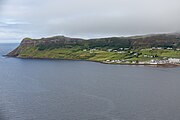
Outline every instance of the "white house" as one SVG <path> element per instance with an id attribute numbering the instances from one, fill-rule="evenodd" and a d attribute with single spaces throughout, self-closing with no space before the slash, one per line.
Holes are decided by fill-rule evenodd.
<path id="1" fill-rule="evenodd" d="M 173 64 L 180 63 L 180 59 L 174 58 L 170 58 L 168 59 L 169 63 L 175 63 Z"/>

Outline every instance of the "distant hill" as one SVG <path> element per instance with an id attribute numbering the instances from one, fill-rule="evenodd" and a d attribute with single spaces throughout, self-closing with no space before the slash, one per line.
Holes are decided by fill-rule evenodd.
<path id="1" fill-rule="evenodd" d="M 145 35 L 141 36 L 123 37 L 113 37 L 105 38 L 91 39 L 85 40 L 87 39 L 75 38 L 71 38 L 63 36 L 56 36 L 47 38 L 35 39 L 27 38 L 23 39 L 19 47 L 14 50 L 7 55 L 11 56 L 17 56 L 27 47 L 32 46 L 37 47 L 38 50 L 52 49 L 59 48 L 68 48 L 79 47 L 83 49 L 101 48 L 102 49 L 111 49 L 128 48 L 132 49 L 141 48 L 161 47 L 165 47 L 180 48 L 180 34 L 176 33 L 172 34 L 161 34 Z"/>
<path id="2" fill-rule="evenodd" d="M 14 50 L 6 56 L 22 58 L 55 59 L 78 60 L 83 60 L 114 64 L 154 64 L 158 63 L 162 64 L 170 64 L 168 63 L 176 64 L 180 65 L 180 34 L 175 34 L 163 34 L 145 35 L 141 36 L 123 37 L 113 37 L 105 38 L 91 39 L 71 38 L 63 36 L 56 36 L 47 38 L 35 39 L 27 38 L 23 39 L 19 46 Z"/>

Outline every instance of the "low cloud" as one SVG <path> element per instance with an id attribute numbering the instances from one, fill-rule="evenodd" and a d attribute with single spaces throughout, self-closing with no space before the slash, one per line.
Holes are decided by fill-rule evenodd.
<path id="1" fill-rule="evenodd" d="M 176 32 L 180 31 L 180 18 L 179 14 L 180 8 L 180 0 L 116 0 L 74 0 L 70 1 L 64 0 L 33 0 L 29 1 L 21 0 L 8 0 L 2 4 L 1 8 L 0 17 L 6 19 L 4 20 L 0 19 L 0 30 L 3 31 L 4 27 L 2 29 L 2 21 L 7 23 L 7 19 L 10 19 L 14 21 L 14 23 L 22 23 L 20 24 L 9 25 L 6 29 L 18 30 L 15 32 L 20 34 L 15 38 L 20 39 L 21 33 L 23 38 L 26 35 L 30 37 L 41 37 L 61 34 L 73 37 L 79 37 L 90 38 L 95 37 L 116 36 L 129 35 L 144 34 L 153 33 L 172 32 Z"/>

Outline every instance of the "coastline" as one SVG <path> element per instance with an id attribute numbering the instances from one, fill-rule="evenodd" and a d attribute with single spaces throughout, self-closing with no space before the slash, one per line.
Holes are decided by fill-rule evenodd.
<path id="1" fill-rule="evenodd" d="M 94 62 L 103 64 L 116 65 L 122 65 L 137 66 L 147 66 L 151 67 L 166 68 L 171 68 L 180 67 L 180 64 L 145 64 L 131 63 L 109 63 L 101 61 L 87 60 L 73 59 L 66 59 L 52 58 L 42 58 L 28 57 L 16 57 L 5 55 L 2 56 L 5 57 L 13 58 L 26 59 L 30 59 L 45 60 L 61 60 L 76 61 L 83 61 Z"/>

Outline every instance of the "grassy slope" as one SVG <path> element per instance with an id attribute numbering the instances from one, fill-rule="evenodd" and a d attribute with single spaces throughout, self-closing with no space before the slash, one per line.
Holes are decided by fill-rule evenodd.
<path id="1" fill-rule="evenodd" d="M 108 60 L 112 60 L 123 59 L 125 56 L 125 54 L 120 54 L 113 52 L 108 52 L 99 50 L 91 51 L 84 51 L 78 48 L 61 48 L 53 49 L 39 50 L 35 47 L 25 47 L 27 48 L 22 48 L 22 49 L 19 56 L 17 57 L 26 58 L 44 58 L 61 59 L 65 59 L 82 60 L 100 61 Z"/>
<path id="2" fill-rule="evenodd" d="M 118 60 L 127 59 L 131 61 L 136 61 L 134 60 L 143 61 L 151 60 L 152 58 L 142 57 L 145 55 L 155 55 L 159 56 L 157 57 L 152 59 L 163 59 L 161 58 L 166 57 L 180 58 L 180 51 L 168 50 L 151 50 L 147 49 L 137 50 L 133 50 L 133 52 L 136 52 L 140 54 L 137 56 L 135 56 L 129 53 L 122 53 L 122 54 L 114 52 L 109 52 L 100 50 L 90 51 L 84 51 L 81 49 L 77 47 L 75 48 L 60 48 L 52 49 L 38 50 L 38 48 L 31 46 L 23 48 L 22 49 L 18 57 L 25 58 L 46 58 L 59 59 L 63 59 L 82 60 L 88 60 L 95 61 L 114 60 Z"/>
<path id="3" fill-rule="evenodd" d="M 141 50 L 142 54 L 155 55 L 159 56 L 160 57 L 169 57 L 176 58 L 180 58 L 180 51 L 170 50 L 153 50 L 143 49 L 145 50 Z"/>

